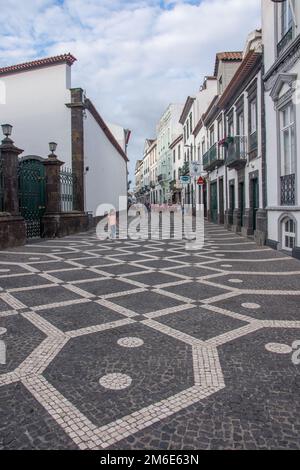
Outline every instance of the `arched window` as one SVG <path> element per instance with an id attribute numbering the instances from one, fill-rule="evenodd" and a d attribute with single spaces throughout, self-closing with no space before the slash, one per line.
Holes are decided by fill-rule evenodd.
<path id="1" fill-rule="evenodd" d="M 291 251 L 295 246 L 296 232 L 296 225 L 294 221 L 290 218 L 285 218 L 282 223 L 282 247 L 283 249 Z"/>

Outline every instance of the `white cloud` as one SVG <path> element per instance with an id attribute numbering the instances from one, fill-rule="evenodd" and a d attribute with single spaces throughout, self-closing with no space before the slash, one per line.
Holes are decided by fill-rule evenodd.
<path id="1" fill-rule="evenodd" d="M 260 0 L 204 0 L 200 1 L 168 0 L 63 0 L 8 0 L 1 6 L 0 53 L 0 65 L 6 65 L 38 57 L 71 51 L 79 60 L 73 67 L 73 84 L 85 88 L 103 116 L 110 122 L 114 121 L 132 129 L 133 135 L 129 150 L 132 170 L 136 159 L 141 156 L 144 138 L 153 137 L 157 120 L 169 102 L 184 102 L 186 96 L 195 92 L 205 75 L 212 73 L 216 51 L 242 49 L 248 32 L 260 25 Z"/>

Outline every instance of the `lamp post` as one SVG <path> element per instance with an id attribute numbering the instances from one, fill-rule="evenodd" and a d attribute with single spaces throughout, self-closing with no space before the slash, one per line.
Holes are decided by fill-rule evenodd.
<path id="1" fill-rule="evenodd" d="M 51 141 L 49 144 L 50 153 L 44 163 L 46 175 L 46 208 L 45 215 L 52 214 L 56 214 L 61 212 L 60 199 L 61 190 L 60 183 L 60 168 L 64 163 L 60 161 L 54 153 L 57 147 L 57 143 Z"/>
<path id="2" fill-rule="evenodd" d="M 55 152 L 57 147 L 57 143 L 55 142 L 49 142 L 49 149 L 51 153 L 49 156 L 50 159 L 50 157 L 55 158 L 57 158 L 55 154 L 53 153 Z"/>
<path id="3" fill-rule="evenodd" d="M 3 124 L 1 125 L 3 134 L 7 137 L 5 138 L 8 139 L 10 135 L 11 137 L 12 131 L 13 126 L 9 124 Z"/>

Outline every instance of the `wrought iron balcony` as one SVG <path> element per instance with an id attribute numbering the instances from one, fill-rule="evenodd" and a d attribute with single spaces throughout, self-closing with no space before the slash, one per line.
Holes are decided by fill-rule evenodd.
<path id="1" fill-rule="evenodd" d="M 246 146 L 247 140 L 245 136 L 236 136 L 232 137 L 231 141 L 228 145 L 226 153 L 227 153 L 226 160 L 226 165 L 230 168 L 240 169 L 245 166 L 247 158 L 247 148 Z"/>
<path id="2" fill-rule="evenodd" d="M 293 37 L 293 27 L 291 27 L 283 37 L 277 45 L 277 52 L 278 56 L 285 50 L 288 44 L 292 41 Z"/>
<path id="3" fill-rule="evenodd" d="M 224 159 L 221 152 L 221 149 L 218 148 L 218 144 L 216 142 L 203 156 L 203 168 L 205 171 L 209 171 L 214 169 L 224 164 Z"/>
<path id="4" fill-rule="evenodd" d="M 250 134 L 249 139 L 249 152 L 252 152 L 257 149 L 258 143 L 258 139 L 257 132 L 253 132 L 255 133 Z"/>
<path id="5" fill-rule="evenodd" d="M 289 174 L 291 175 L 286 175 L 281 177 L 281 205 L 291 206 L 295 205 L 295 174 Z"/>

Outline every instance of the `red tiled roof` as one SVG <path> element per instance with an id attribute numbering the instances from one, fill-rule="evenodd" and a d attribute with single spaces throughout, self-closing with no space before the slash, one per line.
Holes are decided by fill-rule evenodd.
<path id="1" fill-rule="evenodd" d="M 29 62 L 0 68 L 0 75 L 3 75 L 16 73 L 44 67 L 55 65 L 63 63 L 68 63 L 66 64 L 71 65 L 77 60 L 71 53 L 40 59 Z"/>
<path id="2" fill-rule="evenodd" d="M 219 62 L 222 61 L 241 61 L 243 56 L 243 53 L 240 51 L 233 51 L 229 52 L 220 52 L 216 54 L 216 59 L 214 72 L 214 76 L 217 76 L 217 71 Z"/>

